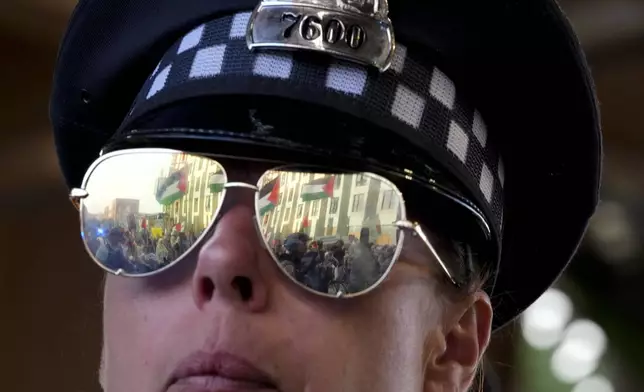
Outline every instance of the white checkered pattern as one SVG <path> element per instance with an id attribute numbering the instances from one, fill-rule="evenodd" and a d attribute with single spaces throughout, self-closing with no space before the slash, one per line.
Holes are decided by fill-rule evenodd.
<path id="1" fill-rule="evenodd" d="M 190 72 L 190 78 L 203 78 L 216 76 L 221 73 L 226 47 L 226 45 L 216 45 L 198 50 L 193 61 Z"/>
<path id="2" fill-rule="evenodd" d="M 424 112 L 426 102 L 424 98 L 402 84 L 397 87 L 395 94 L 394 101 L 391 108 L 391 112 L 393 116 L 415 128 L 413 129 L 418 129 L 420 126 Z"/>
<path id="3" fill-rule="evenodd" d="M 479 185 L 481 191 L 485 197 L 488 202 L 491 202 L 493 186 L 494 184 L 494 179 L 491 172 L 485 163 L 482 168 Z"/>
<path id="4" fill-rule="evenodd" d="M 434 68 L 430 88 L 430 95 L 445 105 L 449 109 L 453 109 L 454 107 L 456 96 L 456 92 L 454 84 L 444 73 L 437 68 Z"/>
<path id="5" fill-rule="evenodd" d="M 485 124 L 479 112 L 475 110 L 474 114 L 474 118 L 472 128 L 474 134 L 481 145 L 481 147 L 485 148 L 487 141 L 487 129 Z"/>
<path id="6" fill-rule="evenodd" d="M 201 40 L 203 33 L 204 29 L 204 25 L 201 25 L 186 35 L 182 40 L 178 50 L 177 54 L 180 54 L 197 46 Z"/>
<path id="7" fill-rule="evenodd" d="M 313 61 L 295 52 L 259 50 L 250 53 L 246 46 L 245 37 L 251 12 L 244 12 L 214 20 L 197 27 L 175 44 L 155 69 L 134 106 L 132 116 L 145 112 L 146 106 L 171 98 L 176 86 L 207 81 L 213 94 L 217 94 L 217 83 L 231 77 L 258 78 L 258 83 L 251 83 L 263 92 L 270 91 L 271 83 L 286 83 L 294 87 L 292 99 L 306 99 L 311 96 L 328 97 L 330 106 L 341 105 L 343 109 L 381 125 L 385 124 L 397 132 L 433 145 L 435 151 L 442 150 L 441 159 L 447 159 L 445 167 L 460 167 L 457 175 L 470 177 L 464 181 L 473 193 L 478 192 L 481 203 L 487 202 L 495 225 L 500 229 L 503 212 L 503 199 L 504 171 L 503 164 L 490 140 L 483 115 L 465 99 L 466 95 L 457 93 L 457 87 L 447 73 L 433 65 L 419 62 L 404 45 L 397 43 L 390 69 L 383 74 L 364 66 L 337 60 L 328 55 L 327 62 L 319 56 Z"/>
<path id="8" fill-rule="evenodd" d="M 172 65 L 168 65 L 154 77 L 153 83 L 150 87 L 146 97 L 146 99 L 149 99 L 155 95 L 160 91 L 164 89 L 167 79 L 172 68 Z"/>
<path id="9" fill-rule="evenodd" d="M 239 39 L 245 37 L 249 20 L 250 20 L 251 12 L 245 12 L 243 13 L 239 13 L 234 16 L 232 24 L 229 35 L 229 39 Z"/>
<path id="10" fill-rule="evenodd" d="M 366 69 L 355 67 L 351 65 L 333 64 L 328 70 L 326 80 L 326 87 L 338 91 L 348 94 L 357 95 L 363 95 L 367 80 L 367 73 Z"/>
<path id="11" fill-rule="evenodd" d="M 464 163 L 466 162 L 469 144 L 469 137 L 467 134 L 456 122 L 452 121 L 450 125 L 447 144 L 447 148 L 458 157 L 459 160 Z"/>
<path id="12" fill-rule="evenodd" d="M 391 65 L 391 69 L 398 74 L 402 73 L 404 67 L 407 54 L 407 48 L 401 44 L 397 44 L 395 48 L 394 56 L 393 56 Z"/>
<path id="13" fill-rule="evenodd" d="M 252 74 L 272 78 L 288 79 L 291 73 L 293 62 L 291 55 L 288 53 L 280 53 L 276 54 L 268 53 L 261 53 L 256 58 Z"/>

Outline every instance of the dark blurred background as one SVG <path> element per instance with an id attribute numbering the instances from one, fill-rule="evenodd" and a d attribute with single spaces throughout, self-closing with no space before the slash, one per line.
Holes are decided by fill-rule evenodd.
<path id="1" fill-rule="evenodd" d="M 570 269 L 552 290 L 545 294 L 520 320 L 496 334 L 487 364 L 494 368 L 505 392 L 636 392 L 644 390 L 644 266 L 644 40 L 644 0 L 566 0 L 561 2 L 578 32 L 592 67 L 601 103 L 605 146 L 604 198 L 580 252 Z M 70 0 L 0 0 L 0 46 L 4 55 L 0 67 L 0 116 L 4 128 L 0 145 L 0 166 L 5 173 L 0 194 L 3 221 L 0 227 L 1 248 L 6 251 L 0 275 L 0 299 L 4 316 L 0 318 L 0 365 L 3 391 L 98 391 L 97 378 L 101 330 L 101 271 L 89 262 L 80 243 L 77 214 L 68 201 L 57 163 L 48 118 L 48 95 L 59 40 L 76 1 Z M 548 232 L 534 241 L 548 241 Z"/>

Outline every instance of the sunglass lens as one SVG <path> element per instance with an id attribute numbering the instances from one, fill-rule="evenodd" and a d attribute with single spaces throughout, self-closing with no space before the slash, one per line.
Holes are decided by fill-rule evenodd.
<path id="1" fill-rule="evenodd" d="M 394 224 L 400 216 L 402 201 L 396 188 L 390 182 L 379 176 L 367 173 L 337 174 L 284 169 L 279 171 L 269 171 L 260 178 L 256 204 L 258 220 L 266 245 L 281 268 L 296 282 L 312 291 L 331 296 L 343 295 L 349 296 L 361 293 L 374 287 L 386 274 L 397 253 L 398 229 Z"/>
<path id="2" fill-rule="evenodd" d="M 192 248 L 212 221 L 223 199 L 223 186 L 227 179 L 222 167 L 214 160 L 195 155 L 169 151 L 142 151 L 133 150 L 107 157 L 99 163 L 89 175 L 85 188 L 88 194 L 81 204 L 82 236 L 87 248 L 94 260 L 109 271 L 126 275 L 144 275 L 164 268 L 181 258 Z"/>

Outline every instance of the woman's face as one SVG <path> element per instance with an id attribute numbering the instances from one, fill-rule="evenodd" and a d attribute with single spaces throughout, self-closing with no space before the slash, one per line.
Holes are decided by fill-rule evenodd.
<path id="1" fill-rule="evenodd" d="M 285 276 L 264 248 L 254 223 L 254 193 L 246 189 L 232 189 L 227 193 L 218 224 L 193 254 L 165 272 L 153 277 L 134 279 L 109 275 L 106 279 L 104 309 L 104 354 L 101 378 L 105 391 L 170 392 L 245 391 L 319 392 L 338 391 L 464 391 L 470 383 L 490 334 L 491 310 L 486 295 L 478 293 L 456 303 L 444 300 L 443 286 L 437 283 L 438 268 L 418 240 L 408 236 L 403 253 L 386 280 L 371 293 L 352 299 L 321 298 L 297 286 Z M 253 181 L 254 173 L 243 173 L 231 181 Z"/>

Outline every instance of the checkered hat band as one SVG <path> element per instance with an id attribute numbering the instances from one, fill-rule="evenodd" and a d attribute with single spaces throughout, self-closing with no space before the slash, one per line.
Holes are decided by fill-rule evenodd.
<path id="1" fill-rule="evenodd" d="M 417 138 L 419 144 L 431 145 L 434 151 L 443 152 L 440 160 L 449 168 L 456 168 L 471 179 L 469 186 L 473 192 L 479 192 L 479 199 L 487 203 L 496 227 L 501 233 L 504 175 L 502 161 L 488 139 L 487 128 L 480 114 L 457 89 L 452 80 L 434 65 L 415 61 L 412 53 L 403 45 L 397 44 L 391 67 L 384 74 L 368 67 L 341 61 L 329 56 L 312 57 L 311 53 L 280 51 L 249 51 L 246 45 L 246 31 L 251 12 L 243 12 L 213 20 L 195 28 L 171 47 L 145 84 L 136 100 L 126 124 L 155 106 L 180 90 L 185 98 L 202 95 L 205 84 L 210 95 L 237 93 L 234 81 L 253 80 L 257 95 L 293 93 L 289 98 L 323 97 L 321 103 L 331 106 L 346 102 L 342 107 L 343 111 L 388 127 L 402 134 Z M 270 89 L 276 83 L 289 88 Z"/>

